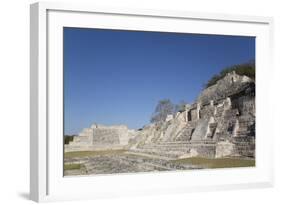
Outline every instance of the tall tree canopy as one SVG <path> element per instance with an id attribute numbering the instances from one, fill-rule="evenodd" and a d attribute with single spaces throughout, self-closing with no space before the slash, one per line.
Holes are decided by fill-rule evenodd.
<path id="1" fill-rule="evenodd" d="M 175 107 L 172 102 L 168 99 L 164 99 L 159 101 L 151 118 L 151 122 L 153 123 L 158 122 L 162 122 L 166 120 L 167 115 L 172 114 L 174 113 Z"/>
<path id="2" fill-rule="evenodd" d="M 175 113 L 180 112 L 181 112 L 185 111 L 185 109 L 187 102 L 183 100 L 182 101 L 175 105 Z"/>

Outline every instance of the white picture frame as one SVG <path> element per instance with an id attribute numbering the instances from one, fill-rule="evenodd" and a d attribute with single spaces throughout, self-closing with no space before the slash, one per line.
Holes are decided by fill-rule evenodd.
<path id="1" fill-rule="evenodd" d="M 101 198 L 105 197 L 126 196 L 149 194 L 174 193 L 193 191 L 218 190 L 273 186 L 273 132 L 270 128 L 272 117 L 272 113 L 263 108 L 271 106 L 269 89 L 271 77 L 268 70 L 272 69 L 273 19 L 269 17 L 248 16 L 192 12 L 184 11 L 165 11 L 119 8 L 100 8 L 93 5 L 62 3 L 53 3 L 39 2 L 31 5 L 30 20 L 30 75 L 31 79 L 30 88 L 31 92 L 30 101 L 31 115 L 30 140 L 30 199 L 39 202 L 44 201 Z M 63 92 L 62 81 L 63 71 L 62 54 L 63 26 L 75 27 L 123 29 L 132 30 L 200 33 L 211 34 L 256 36 L 256 59 L 257 71 L 256 75 L 257 89 L 257 116 L 256 168 L 244 168 L 209 170 L 201 170 L 177 172 L 126 174 L 101 176 L 77 177 L 63 177 L 63 157 L 62 118 Z M 263 137 L 266 133 L 266 139 Z"/>

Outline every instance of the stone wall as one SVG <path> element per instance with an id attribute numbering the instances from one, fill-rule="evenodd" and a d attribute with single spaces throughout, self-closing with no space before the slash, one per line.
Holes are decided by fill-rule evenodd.
<path id="1" fill-rule="evenodd" d="M 93 129 L 93 133 L 92 142 L 93 145 L 98 145 L 102 146 L 103 145 L 115 145 L 120 143 L 119 136 L 119 131 L 118 129 L 104 128 L 95 128 L 97 129 Z"/>
<path id="2" fill-rule="evenodd" d="M 204 119 L 208 119 L 214 115 L 215 108 L 212 104 L 211 106 L 211 103 L 209 103 L 207 104 L 202 106 L 200 110 L 200 117 Z"/>

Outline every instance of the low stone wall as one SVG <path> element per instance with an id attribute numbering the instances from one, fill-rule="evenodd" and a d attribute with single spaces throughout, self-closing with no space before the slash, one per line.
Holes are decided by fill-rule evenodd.
<path id="1" fill-rule="evenodd" d="M 103 146 L 99 145 L 95 146 L 95 145 L 65 145 L 64 148 L 64 152 L 68 152 L 85 151 L 96 151 L 111 150 L 115 150 L 128 149 L 128 147 L 127 146 L 117 145 L 107 145 L 109 146 L 101 145 Z"/>
<path id="2" fill-rule="evenodd" d="M 167 157 L 173 159 L 183 158 L 196 157 L 211 157 L 209 158 L 215 157 L 216 147 L 216 143 L 215 143 L 211 141 L 196 141 L 192 142 L 176 142 L 178 143 L 173 142 L 169 142 L 158 144 L 148 144 L 129 150 L 140 153 L 144 153 L 153 155 Z"/>

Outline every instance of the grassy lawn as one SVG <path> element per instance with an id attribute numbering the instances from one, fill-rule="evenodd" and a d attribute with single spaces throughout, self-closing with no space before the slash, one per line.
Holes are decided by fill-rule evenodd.
<path id="1" fill-rule="evenodd" d="M 103 150 L 101 151 L 84 151 L 68 152 L 64 153 L 64 157 L 67 158 L 84 157 L 88 157 L 102 155 L 110 155 L 121 154 L 125 152 L 127 150 Z"/>
<path id="2" fill-rule="evenodd" d="M 240 167 L 250 167 L 255 166 L 255 160 L 249 159 L 228 158 L 221 158 L 217 159 L 205 158 L 194 157 L 192 158 L 187 158 L 175 160 L 172 161 L 182 164 L 189 164 L 196 165 L 208 168 L 213 168 Z"/>
<path id="3" fill-rule="evenodd" d="M 74 163 L 76 164 L 64 164 L 64 175 L 82 175 L 87 174 L 87 172 L 86 168 L 84 164 L 78 164 Z"/>
<path id="4" fill-rule="evenodd" d="M 75 170 L 79 169 L 80 170 L 83 166 L 84 165 L 78 164 L 64 164 L 64 170 Z"/>

